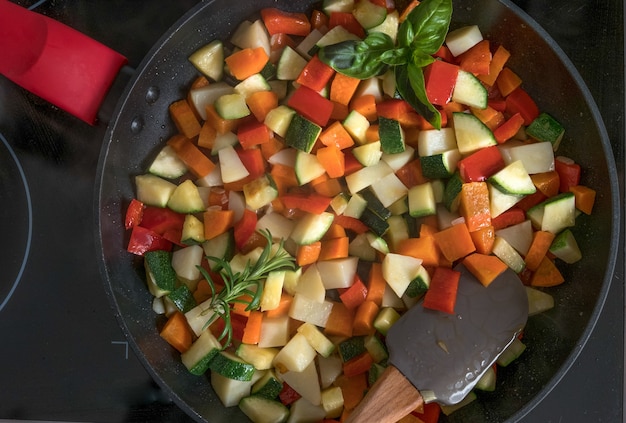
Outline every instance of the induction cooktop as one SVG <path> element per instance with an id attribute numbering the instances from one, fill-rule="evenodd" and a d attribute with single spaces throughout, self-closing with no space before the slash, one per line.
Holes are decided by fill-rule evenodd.
<path id="1" fill-rule="evenodd" d="M 105 103 L 96 126 L 88 126 L 0 77 L 0 232 L 5 240 L 0 257 L 0 359 L 0 419 L 122 422 L 190 420 L 153 381 L 129 347 L 111 309 L 99 273 L 93 233 L 93 204 L 96 169 L 107 120 L 114 105 L 112 98 Z M 598 103 L 612 143 L 623 193 L 624 169 L 624 17 L 622 1 L 614 0 L 516 0 L 517 4 L 535 18 L 556 40 L 573 61 Z M 624 243 L 605 307 L 593 332 L 574 365 L 551 392 L 522 422 L 617 422 L 623 419 L 624 347 Z M 117 50 L 129 58 L 128 75 L 159 37 L 196 2 L 191 0 L 110 0 L 103 2 L 84 0 L 14 1 L 67 24 Z M 126 81 L 123 73 L 113 90 L 119 94 Z M 599 55 L 597 46 L 606 46 Z"/>

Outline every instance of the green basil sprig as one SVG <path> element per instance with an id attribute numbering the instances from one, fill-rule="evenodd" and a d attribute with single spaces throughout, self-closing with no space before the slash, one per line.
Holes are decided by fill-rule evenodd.
<path id="1" fill-rule="evenodd" d="M 372 32 L 364 40 L 350 40 L 323 47 L 318 52 L 318 58 L 338 72 L 360 79 L 365 79 L 384 74 L 391 66 L 394 71 L 397 90 L 401 97 L 436 128 L 441 128 L 441 117 L 439 112 L 430 102 L 427 97 L 424 80 L 423 68 L 434 61 L 433 55 L 442 45 L 449 28 L 452 12 L 452 0 L 424 0 L 411 11 L 398 30 L 397 46 L 387 34 Z"/>

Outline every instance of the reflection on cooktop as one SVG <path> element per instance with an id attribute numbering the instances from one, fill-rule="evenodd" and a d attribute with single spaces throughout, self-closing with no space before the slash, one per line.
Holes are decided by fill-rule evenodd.
<path id="1" fill-rule="evenodd" d="M 32 208 L 30 192 L 24 171 L 15 153 L 4 136 L 0 132 L 0 184 L 0 231 L 9 247 L 0 256 L 0 267 L 3 273 L 3 277 L 0 281 L 0 311 L 7 304 L 20 281 L 28 259 L 32 236 Z"/>

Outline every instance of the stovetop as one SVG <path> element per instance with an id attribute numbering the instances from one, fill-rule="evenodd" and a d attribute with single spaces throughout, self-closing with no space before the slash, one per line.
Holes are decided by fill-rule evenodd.
<path id="1" fill-rule="evenodd" d="M 0 257 L 0 355 L 3 364 L 0 373 L 0 419 L 124 422 L 147 421 L 187 421 L 187 417 L 152 380 L 127 343 L 110 306 L 99 274 L 94 235 L 93 199 L 97 163 L 108 116 L 115 103 L 107 99 L 97 126 L 88 126 L 0 77 L 0 231 L 8 240 Z M 517 0 L 557 41 L 574 62 L 598 103 L 613 145 L 623 193 L 624 149 L 624 108 L 623 3 L 617 0 Z M 551 392 L 522 422 L 622 422 L 624 398 L 624 258 L 623 243 L 618 266 L 605 306 L 590 339 L 572 368 Z M 137 67 L 148 50 L 173 23 L 197 2 L 190 0 L 111 0 L 104 2 L 84 0 L 43 0 L 15 2 L 53 17 L 89 35 L 127 56 L 131 67 Z"/>

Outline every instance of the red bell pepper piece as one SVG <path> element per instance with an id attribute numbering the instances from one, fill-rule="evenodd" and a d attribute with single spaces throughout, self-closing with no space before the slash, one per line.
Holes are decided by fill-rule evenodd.
<path id="1" fill-rule="evenodd" d="M 294 390 L 291 386 L 286 383 L 283 383 L 283 388 L 279 394 L 279 398 L 281 402 L 285 405 L 290 405 L 302 396 Z"/>
<path id="2" fill-rule="evenodd" d="M 441 411 L 441 408 L 439 404 L 435 402 L 424 404 L 423 408 L 423 412 L 419 412 L 415 411 L 411 413 L 418 417 L 421 422 L 426 423 L 438 423 Z"/>
<path id="3" fill-rule="evenodd" d="M 145 205 L 140 201 L 136 199 L 132 199 L 127 209 L 125 219 L 125 229 L 130 229 L 140 224 L 142 218 Z"/>
<path id="4" fill-rule="evenodd" d="M 424 307 L 429 309 L 438 310 L 449 314 L 453 314 L 457 296 L 458 286 L 460 279 L 460 272 L 452 269 L 441 267 L 436 267 L 430 285 L 425 295 L 423 303 Z"/>
<path id="5" fill-rule="evenodd" d="M 261 176 L 265 174 L 265 161 L 262 154 L 262 150 L 258 148 L 253 148 L 249 149 L 237 149 L 236 151 L 240 159 L 244 166 L 249 172 L 248 179 L 252 180 Z"/>
<path id="6" fill-rule="evenodd" d="M 182 230 L 185 217 L 184 214 L 177 213 L 168 208 L 162 208 L 151 206 L 146 206 L 143 212 L 143 217 L 140 226 L 150 230 L 160 235 L 162 235 L 169 230 Z"/>
<path id="7" fill-rule="evenodd" d="M 495 230 L 506 228 L 506 227 L 521 223 L 526 219 L 525 211 L 519 207 L 512 207 L 502 213 L 496 217 L 491 219 L 491 223 Z"/>
<path id="8" fill-rule="evenodd" d="M 430 102 L 435 105 L 443 106 L 449 102 L 451 98 L 459 70 L 459 66 L 439 60 L 436 60 L 425 68 L 424 73 L 426 93 Z"/>
<path id="9" fill-rule="evenodd" d="M 363 166 L 356 158 L 350 150 L 344 150 L 344 165 L 345 169 L 344 171 L 344 175 L 348 175 L 362 168 Z"/>
<path id="10" fill-rule="evenodd" d="M 343 364 L 342 368 L 343 372 L 346 377 L 353 377 L 359 374 L 369 371 L 374 361 L 372 355 L 367 351 L 366 351 L 352 358 Z"/>
<path id="11" fill-rule="evenodd" d="M 493 131 L 494 136 L 497 142 L 501 144 L 516 135 L 524 123 L 524 119 L 522 115 L 518 112 L 512 116 Z"/>
<path id="12" fill-rule="evenodd" d="M 458 164 L 460 175 L 464 182 L 477 182 L 484 181 L 490 176 L 504 168 L 505 164 L 500 151 L 497 146 L 492 146 L 481 149 L 459 161 Z"/>
<path id="13" fill-rule="evenodd" d="M 536 190 L 536 192 L 525 196 L 518 202 L 515 206 L 525 211 L 528 211 L 532 207 L 542 202 L 547 198 L 540 190 Z"/>
<path id="14" fill-rule="evenodd" d="M 511 116 L 519 112 L 524 119 L 524 125 L 529 125 L 539 114 L 539 108 L 529 94 L 521 88 L 518 87 L 506 97 L 506 110 Z"/>
<path id="15" fill-rule="evenodd" d="M 315 214 L 320 214 L 327 210 L 332 200 L 332 198 L 321 195 L 313 191 L 312 193 L 305 195 L 294 193 L 288 193 L 281 196 L 280 199 L 285 207 L 289 209 L 299 209 L 303 211 Z"/>
<path id="16" fill-rule="evenodd" d="M 322 30 L 320 29 L 328 28 L 328 15 L 327 15 L 323 12 L 319 10 L 313 10 L 311 13 L 311 17 L 310 19 L 311 25 L 313 29 Z"/>
<path id="17" fill-rule="evenodd" d="M 172 247 L 172 243 L 160 235 L 150 230 L 140 226 L 135 226 L 132 230 L 128 245 L 127 246 L 127 251 L 133 254 L 141 256 L 150 251 L 163 250 L 170 251 Z"/>
<path id="18" fill-rule="evenodd" d="M 334 219 L 334 223 L 338 224 L 345 229 L 350 230 L 358 234 L 364 233 L 369 230 L 368 226 L 366 225 L 358 219 L 353 217 L 342 215 L 336 215 Z"/>
<path id="19" fill-rule="evenodd" d="M 261 10 L 261 17 L 270 35 L 281 33 L 298 36 L 307 36 L 311 30 L 311 24 L 306 14 L 302 13 L 288 12 L 280 10 L 276 8 L 266 8 Z"/>
<path id="20" fill-rule="evenodd" d="M 354 281 L 353 285 L 352 285 L 339 295 L 341 300 L 347 308 L 353 310 L 357 308 L 360 304 L 364 302 L 367 296 L 368 289 L 359 276 L 355 275 Z"/>
<path id="21" fill-rule="evenodd" d="M 329 29 L 331 29 L 337 26 L 341 26 L 353 34 L 360 38 L 365 38 L 365 31 L 361 25 L 351 12 L 331 12 L 328 25 Z"/>
<path id="22" fill-rule="evenodd" d="M 452 54 L 447 46 L 443 45 L 437 50 L 439 51 L 435 52 L 433 56 L 436 58 L 439 58 L 446 62 L 450 63 L 454 63 L 455 62 L 455 58 Z"/>
<path id="23" fill-rule="evenodd" d="M 257 222 L 257 214 L 253 211 L 245 208 L 243 215 L 239 221 L 234 224 L 234 238 L 236 246 L 239 250 L 243 250 L 243 249 L 247 242 L 255 231 Z"/>
<path id="24" fill-rule="evenodd" d="M 269 142 L 272 136 L 271 131 L 264 123 L 254 120 L 238 126 L 237 137 L 242 148 L 247 149 L 251 148 L 255 146 Z"/>
<path id="25" fill-rule="evenodd" d="M 324 97 L 314 90 L 305 85 L 302 85 L 295 90 L 289 99 L 287 105 L 295 110 L 303 116 L 313 122 L 323 127 L 326 126 L 332 115 L 334 105 L 331 101 Z"/>
<path id="26" fill-rule="evenodd" d="M 315 91 L 321 91 L 328 83 L 335 73 L 334 69 L 324 63 L 315 55 L 305 66 L 296 80 L 298 84 L 303 85 Z"/>
<path id="27" fill-rule="evenodd" d="M 379 117 L 383 117 L 389 119 L 400 121 L 405 114 L 414 112 L 414 110 L 405 100 L 399 99 L 388 99 L 376 104 L 376 110 Z"/>
<path id="28" fill-rule="evenodd" d="M 575 186 L 580 184 L 581 168 L 579 164 L 575 163 L 566 162 L 557 158 L 555 161 L 555 169 L 559 176 L 559 192 L 569 192 L 571 187 Z"/>

